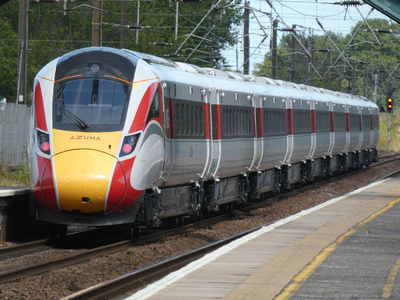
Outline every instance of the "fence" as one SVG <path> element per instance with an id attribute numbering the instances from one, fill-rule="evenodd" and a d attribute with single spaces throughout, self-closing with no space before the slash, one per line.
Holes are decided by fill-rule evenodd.
<path id="1" fill-rule="evenodd" d="M 32 115 L 32 109 L 27 107 L 26 105 L 18 104 L 8 103 L 4 105 L 0 103 L 0 164 L 8 164 L 13 165 L 28 164 L 28 153 L 30 130 L 30 123 Z"/>

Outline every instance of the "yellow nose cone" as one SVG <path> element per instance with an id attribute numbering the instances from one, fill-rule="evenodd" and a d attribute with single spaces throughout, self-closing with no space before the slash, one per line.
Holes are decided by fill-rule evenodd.
<path id="1" fill-rule="evenodd" d="M 89 213 L 104 212 L 106 207 L 107 193 L 110 179 L 114 165 L 116 161 L 115 157 L 100 151 L 82 149 L 64 152 L 59 154 L 54 157 L 54 168 L 60 208 L 63 210 L 79 213 Z"/>

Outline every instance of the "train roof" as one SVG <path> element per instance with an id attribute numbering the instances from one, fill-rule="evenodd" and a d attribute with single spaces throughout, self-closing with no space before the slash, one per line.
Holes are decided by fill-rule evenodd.
<path id="1" fill-rule="evenodd" d="M 264 85 L 268 85 L 272 87 L 283 87 L 295 90 L 314 93 L 321 95 L 320 99 L 323 99 L 327 96 L 334 96 L 336 99 L 361 101 L 366 102 L 370 102 L 372 107 L 374 105 L 369 99 L 359 96 L 312 86 L 273 79 L 266 77 L 254 75 L 245 75 L 230 71 L 225 71 L 213 68 L 202 68 L 195 65 L 182 62 L 177 62 L 164 58 L 156 56 L 125 49 L 119 50 L 115 49 L 109 51 L 122 51 L 136 57 L 136 59 L 141 59 L 150 65 L 157 66 L 167 67 L 193 74 L 206 75 L 240 81 L 240 82 L 253 83 Z"/>

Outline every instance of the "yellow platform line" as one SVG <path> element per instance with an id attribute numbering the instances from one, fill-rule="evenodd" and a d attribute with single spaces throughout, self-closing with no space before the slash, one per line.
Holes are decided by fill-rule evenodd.
<path id="1" fill-rule="evenodd" d="M 363 226 L 371 221 L 379 215 L 385 212 L 391 208 L 397 203 L 400 202 L 400 198 L 395 199 L 397 200 L 392 201 L 385 207 L 371 215 L 351 228 L 345 233 L 338 237 L 335 241 L 325 248 L 301 271 L 297 274 L 287 286 L 283 289 L 281 293 L 274 298 L 276 300 L 290 299 L 302 285 L 313 273 L 320 264 L 341 244 L 345 241 L 353 234 Z M 400 258 L 395 267 L 393 267 L 391 272 L 396 273 L 393 276 L 389 275 L 387 282 L 387 290 L 391 293 L 393 286 L 398 270 L 400 267 Z"/>
<path id="2" fill-rule="evenodd" d="M 398 258 L 396 262 L 395 266 L 393 266 L 389 273 L 388 277 L 386 281 L 386 284 L 383 289 L 382 293 L 381 298 L 386 299 L 390 298 L 391 297 L 394 285 L 398 272 L 400 268 L 400 258 Z"/>

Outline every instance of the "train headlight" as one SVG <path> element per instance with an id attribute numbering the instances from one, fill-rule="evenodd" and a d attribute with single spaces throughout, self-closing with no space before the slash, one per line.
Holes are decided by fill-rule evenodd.
<path id="1" fill-rule="evenodd" d="M 44 153 L 48 155 L 50 155 L 50 147 L 49 138 L 49 134 L 46 133 L 39 130 L 37 130 L 37 134 L 39 146 L 40 150 Z"/>
<path id="2" fill-rule="evenodd" d="M 122 157 L 130 154 L 134 151 L 140 136 L 140 133 L 135 134 L 126 136 L 125 135 L 122 146 L 120 153 L 120 157 Z"/>

